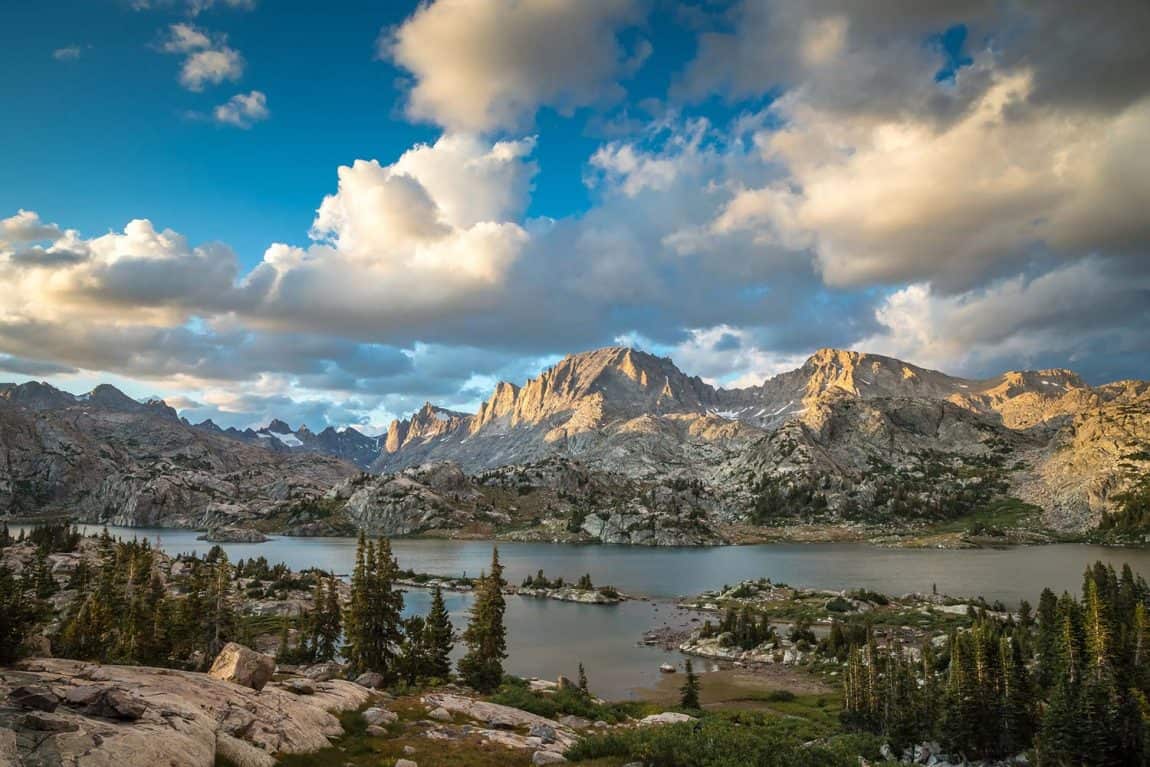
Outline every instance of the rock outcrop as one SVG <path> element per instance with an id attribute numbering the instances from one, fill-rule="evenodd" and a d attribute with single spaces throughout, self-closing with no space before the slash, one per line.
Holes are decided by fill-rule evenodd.
<path id="1" fill-rule="evenodd" d="M 138 403 L 109 386 L 101 386 L 86 395 L 75 396 L 43 384 L 0 385 L 0 514 L 30 515 L 63 512 L 83 521 L 128 525 L 206 528 L 247 523 L 315 500 L 341 479 L 359 473 L 353 465 L 325 456 L 279 453 L 188 427 L 161 401 Z"/>
<path id="2" fill-rule="evenodd" d="M 336 713 L 361 707 L 370 700 L 371 692 L 350 682 L 335 681 L 316 685 L 315 695 L 295 695 L 272 684 L 259 691 L 214 679 L 204 674 L 142 667 L 101 666 L 66 660 L 48 659 L 23 662 L 19 667 L 0 669 L 0 755 L 14 764 L 35 764 L 47 767 L 98 767 L 141 764 L 213 767 L 221 757 L 236 764 L 270 767 L 276 763 L 275 754 L 310 753 L 326 747 L 343 732 Z M 29 685 L 47 688 L 59 701 L 53 712 L 26 708 L 9 693 Z"/>

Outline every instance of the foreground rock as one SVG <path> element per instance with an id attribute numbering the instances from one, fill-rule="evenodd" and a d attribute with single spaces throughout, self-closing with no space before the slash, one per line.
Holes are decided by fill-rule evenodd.
<path id="1" fill-rule="evenodd" d="M 575 743 L 576 736 L 573 730 L 557 721 L 508 706 L 473 699 L 459 695 L 444 693 L 433 693 L 423 697 L 422 702 L 432 710 L 441 709 L 451 715 L 458 715 L 487 724 L 488 729 L 475 731 L 479 735 L 492 742 L 496 742 L 512 748 L 528 748 L 534 743 L 538 747 L 543 741 L 541 734 L 547 735 L 548 751 L 562 752 Z M 515 730 L 524 730 L 539 734 L 526 736 L 518 734 Z"/>
<path id="2" fill-rule="evenodd" d="M 274 673 L 275 663 L 273 658 L 230 641 L 220 652 L 208 673 L 212 678 L 235 683 L 258 691 L 263 689 Z"/>
<path id="3" fill-rule="evenodd" d="M 28 660 L 16 668 L 0 669 L 0 764 L 34 764 L 45 767 L 149 766 L 214 767 L 219 756 L 244 767 L 273 767 L 275 754 L 310 753 L 326 747 L 343 732 L 335 713 L 361 707 L 371 699 L 371 691 L 347 681 L 318 682 L 314 695 L 299 696 L 272 684 L 259 691 L 197 673 L 144 667 L 102 666 L 61 659 Z M 42 710 L 52 699 L 59 703 L 51 714 Z M 32 687 L 35 695 L 11 693 Z"/>

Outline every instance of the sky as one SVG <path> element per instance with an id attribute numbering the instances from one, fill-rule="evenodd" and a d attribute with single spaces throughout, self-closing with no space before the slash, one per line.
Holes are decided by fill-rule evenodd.
<path id="1" fill-rule="evenodd" d="M 985 377 L 1007 369 L 1069 367 L 1096 383 L 1150 374 L 1150 3 L 1122 0 L 1084 5 L 1070 0 L 872 0 L 450 0 L 316 3 L 303 0 L 45 0 L 0 6 L 0 291 L 0 381 L 45 380 L 76 393 L 108 381 L 135 396 L 163 396 L 187 418 L 243 427 L 277 418 L 314 428 L 351 425 L 373 433 L 427 401 L 470 412 L 500 379 L 521 382 L 568 353 L 619 343 L 670 356 L 686 371 L 725 387 L 758 383 L 828 346 L 885 354 L 956 374 Z"/>

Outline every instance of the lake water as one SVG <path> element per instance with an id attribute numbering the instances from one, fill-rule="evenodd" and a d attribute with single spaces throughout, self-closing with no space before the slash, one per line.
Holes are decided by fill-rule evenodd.
<path id="1" fill-rule="evenodd" d="M 864 544 L 780 544 L 703 548 L 663 548 L 499 542 L 499 549 L 507 580 L 515 584 L 542 568 L 549 577 L 561 576 L 570 581 L 588 572 L 597 586 L 611 584 L 625 592 L 650 596 L 654 601 L 633 601 L 614 606 L 581 605 L 509 596 L 507 614 L 509 649 L 508 670 L 514 674 L 552 678 L 561 673 L 574 678 L 579 661 L 585 664 L 594 693 L 617 699 L 656 682 L 660 663 L 681 661 L 680 655 L 637 644 L 644 632 L 668 623 L 681 624 L 691 617 L 668 603 L 668 599 L 759 577 L 798 586 L 834 589 L 863 587 L 890 594 L 937 591 L 958 596 L 980 596 L 1015 606 L 1023 597 L 1035 604 L 1043 586 L 1078 593 L 1084 568 L 1098 559 L 1120 568 L 1124 561 L 1150 579 L 1150 549 L 1123 549 L 1073 544 L 1004 549 L 954 550 L 885 549 Z M 222 544 L 232 561 L 264 555 L 272 563 L 282 562 L 294 569 L 316 567 L 347 575 L 354 563 L 355 538 L 276 538 L 261 544 Z M 492 542 L 397 538 L 391 543 L 401 568 L 442 575 L 477 575 L 490 564 Z M 114 536 L 148 538 L 168 553 L 205 552 L 213 545 L 196 539 L 197 531 L 109 527 Z M 445 594 L 457 628 L 465 624 L 469 594 Z M 406 598 L 408 612 L 426 612 L 428 593 L 412 589 Z M 99 532 L 100 527 L 85 527 L 86 532 Z"/>

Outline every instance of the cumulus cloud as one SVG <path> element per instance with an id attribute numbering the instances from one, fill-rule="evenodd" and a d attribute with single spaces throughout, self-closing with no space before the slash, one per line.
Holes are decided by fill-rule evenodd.
<path id="1" fill-rule="evenodd" d="M 816 109 L 802 100 L 785 101 L 776 108 L 788 121 L 782 130 L 761 132 L 757 137 L 765 157 L 789 170 L 787 177 L 772 186 L 745 190 L 733 198 L 715 223 L 716 229 L 747 228 L 763 238 L 792 246 L 811 243 L 826 280 L 838 286 L 928 279 L 943 287 L 964 287 L 1031 258 L 1040 250 L 1077 253 L 1081 248 L 1150 242 L 1150 229 L 1141 213 L 1150 197 L 1150 177 L 1140 143 L 1150 129 L 1150 100 L 1138 103 L 1115 115 L 1071 114 L 1042 110 L 1013 114 L 1013 106 L 1027 99 L 1033 83 L 1028 73 L 1000 77 L 961 118 L 941 127 L 930 121 L 899 117 L 856 120 Z"/>
<path id="2" fill-rule="evenodd" d="M 0 249 L 13 244 L 19 244 L 59 239 L 63 234 L 57 225 L 43 223 L 37 212 L 20 209 L 15 215 L 0 220 Z"/>
<path id="3" fill-rule="evenodd" d="M 398 28 L 385 30 L 379 44 L 381 56 L 394 60 L 415 78 L 409 94 L 408 112 L 414 118 L 434 122 L 453 130 L 479 131 L 521 127 L 530 122 L 536 110 L 543 105 L 565 110 L 617 100 L 624 94 L 619 81 L 639 67 L 651 48 L 646 41 L 628 52 L 617 38 L 620 30 L 643 19 L 645 0 L 510 0 L 436 0 L 423 5 Z"/>
<path id="4" fill-rule="evenodd" d="M 225 103 L 216 107 L 213 113 L 215 120 L 220 123 L 230 125 L 244 129 L 250 128 L 254 123 L 267 119 L 270 115 L 267 105 L 266 95 L 262 91 L 254 90 L 246 94 L 241 93 L 234 96 Z"/>
<path id="5" fill-rule="evenodd" d="M 76 232 L 40 223 L 37 214 L 24 212 L 5 221 L 5 239 L 51 241 L 23 251 L 0 246 L 0 281 L 10 298 L 0 310 L 0 321 L 11 322 L 21 320 L 52 321 L 70 319 L 82 314 L 90 321 L 109 321 L 123 324 L 134 320 L 178 325 L 194 310 L 224 310 L 235 297 L 233 289 L 237 267 L 234 255 L 226 246 L 213 243 L 192 248 L 184 237 L 170 230 L 157 231 L 148 220 L 132 221 L 120 232 L 85 240 Z"/>
<path id="6" fill-rule="evenodd" d="M 1079 363 L 1093 376 L 1146 375 L 1149 284 L 1150 84 L 1144 46 L 1130 44 L 1145 5 L 1117 1 L 1089 11 L 1074 27 L 1052 22 L 1061 4 L 967 0 L 945 4 L 882 0 L 864 10 L 844 0 L 742 2 L 711 20 L 669 103 L 644 124 L 627 118 L 588 159 L 583 173 L 591 205 L 574 216 L 528 219 L 540 135 L 495 142 L 483 134 L 526 127 L 541 106 L 565 110 L 610 103 L 650 46 L 630 42 L 646 8 L 631 2 L 440 0 L 426 3 L 382 40 L 383 53 L 412 73 L 408 113 L 449 127 L 437 140 L 381 160 L 359 160 L 341 168 L 305 239 L 270 245 L 257 267 L 245 272 L 226 245 L 193 243 L 144 219 L 90 240 L 23 210 L 0 222 L 0 288 L 13 299 L 0 305 L 0 351 L 12 359 L 182 383 L 203 411 L 247 419 L 264 406 L 376 424 L 430 399 L 467 408 L 499 377 L 520 380 L 553 355 L 627 338 L 723 385 L 755 383 L 825 345 L 869 349 L 960 372 L 986 374 L 1006 365 Z M 226 40 L 184 23 L 171 28 L 164 48 L 185 58 L 226 47 Z M 719 91 L 740 103 L 734 118 L 701 119 L 691 101 Z M 233 98 L 216 119 L 250 125 L 259 115 Z M 969 42 L 955 54 L 937 36 L 957 24 L 967 24 Z M 249 402 L 225 397 L 233 380 L 248 381 Z M 321 414 L 319 402 L 356 402 Z M 1078 57 L 1054 55 L 1053 38 Z"/>
<path id="7" fill-rule="evenodd" d="M 160 44 L 160 50 L 167 53 L 183 56 L 179 77 L 180 83 L 190 91 L 202 91 L 206 85 L 213 85 L 228 81 L 238 80 L 243 73 L 244 61 L 240 53 L 226 44 L 226 37 L 213 35 L 191 24 L 182 22 L 170 25 L 167 36 Z"/>
<path id="8" fill-rule="evenodd" d="M 533 144 L 532 139 L 488 144 L 472 136 L 445 135 L 432 145 L 416 145 L 391 165 L 361 160 L 339 169 L 339 190 L 322 201 L 311 232 L 314 243 L 305 249 L 282 244 L 272 245 L 245 284 L 252 293 L 260 293 L 259 306 L 252 311 L 267 321 L 296 324 L 302 318 L 330 329 L 386 335 L 403 326 L 415 326 L 446 314 L 464 314 L 491 308 L 499 298 L 505 275 L 525 249 L 529 236 L 519 221 L 536 167 L 529 159 Z"/>
<path id="9" fill-rule="evenodd" d="M 1077 360 L 1095 365 L 1113 365 L 1113 360 L 1099 361 L 1098 357 L 1118 358 L 1124 353 L 1135 356 L 1116 368 L 1128 375 L 1144 375 L 1143 356 L 1150 348 L 1143 329 L 1150 323 L 1150 275 L 1134 272 L 1093 256 L 1033 277 L 1016 275 L 961 294 L 937 294 L 929 284 L 916 283 L 891 293 L 875 311 L 882 330 L 858 342 L 860 347 L 949 369 L 964 370 L 980 374 L 1052 359 Z"/>

